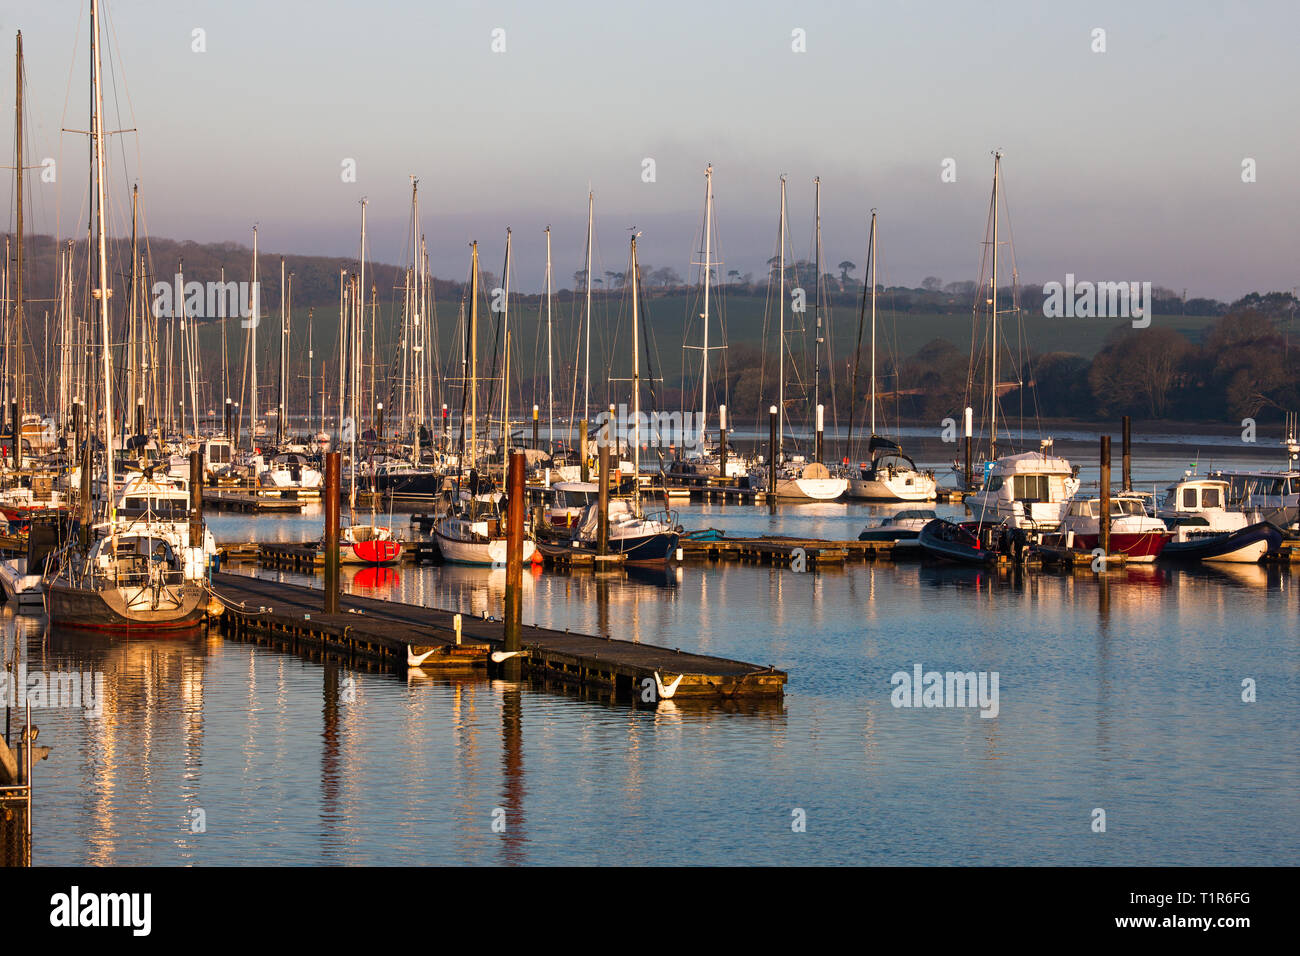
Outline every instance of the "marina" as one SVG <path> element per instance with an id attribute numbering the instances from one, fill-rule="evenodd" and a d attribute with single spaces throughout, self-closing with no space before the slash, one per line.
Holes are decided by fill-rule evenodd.
<path id="1" fill-rule="evenodd" d="M 546 867 L 569 915 L 603 868 L 741 872 L 793 911 L 802 867 L 889 867 L 877 909 L 904 928 L 949 905 L 947 922 L 1037 941 L 1143 916 L 1226 930 L 1253 916 L 1251 868 L 1291 866 L 1300 851 L 1300 354 L 1290 178 L 1289 86 L 1275 82 L 1300 12 L 1126 11 L 1092 30 L 1050 8 L 973 10 L 717 8 L 664 0 L 653 9 L 392 4 L 315 13 L 236 0 L 186 11 L 101 0 L 20 0 L 4 43 L 9 216 L 0 238 L 0 854 L 7 914 L 16 927 L 184 945 L 198 898 L 237 935 L 336 948 L 375 922 L 282 918 L 346 896 L 391 923 L 428 912 L 405 867 Z M 1225 126 L 1201 129 L 1243 83 L 1264 92 Z M 1078 116 L 1109 116 L 1107 136 L 1079 137 Z M 1217 59 L 1179 57 L 1206 35 L 1220 37 Z M 817 895 L 820 910 L 853 913 L 845 895 Z M 669 916 L 655 942 L 696 929 Z"/>

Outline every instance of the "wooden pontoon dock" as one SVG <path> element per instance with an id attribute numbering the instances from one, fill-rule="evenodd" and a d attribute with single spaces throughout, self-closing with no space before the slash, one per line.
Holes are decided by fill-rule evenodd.
<path id="1" fill-rule="evenodd" d="M 340 595 L 339 614 L 323 614 L 321 590 L 229 573 L 212 575 L 213 592 L 224 607 L 216 625 L 231 638 L 271 642 L 347 660 L 359 660 L 402 669 L 408 666 L 408 648 L 416 655 L 432 652 L 421 666 L 434 668 L 490 666 L 492 650 L 504 646 L 504 622 L 348 594 Z M 782 697 L 787 674 L 774 668 L 648 644 L 524 625 L 522 629 L 523 674 L 612 689 L 617 695 L 643 700 L 646 688 L 676 685 L 673 700 Z M 459 645 L 456 621 L 460 617 Z"/>

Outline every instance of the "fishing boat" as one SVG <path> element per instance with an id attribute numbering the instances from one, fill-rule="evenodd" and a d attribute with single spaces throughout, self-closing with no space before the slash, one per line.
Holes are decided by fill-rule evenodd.
<path id="1" fill-rule="evenodd" d="M 1218 478 L 1198 478 L 1189 472 L 1184 479 L 1170 486 L 1157 513 L 1170 527 L 1174 536 L 1163 550 L 1162 557 L 1171 560 L 1240 563 L 1256 563 L 1267 553 L 1278 549 L 1282 539 L 1280 529 L 1268 522 L 1250 522 L 1244 513 L 1227 509 L 1228 482 Z"/>
<path id="2" fill-rule="evenodd" d="M 915 543 L 924 527 L 937 518 L 936 512 L 931 509 L 907 509 L 886 517 L 866 526 L 858 536 L 859 541 L 879 541 L 901 543 Z"/>
<path id="3" fill-rule="evenodd" d="M 975 529 L 941 518 L 935 518 L 924 525 L 917 538 L 920 547 L 925 554 L 933 558 L 971 565 L 987 565 L 996 559 L 996 551 L 985 546 Z"/>
<path id="4" fill-rule="evenodd" d="M 1165 522 L 1148 514 L 1148 496 L 1119 492 L 1110 498 L 1109 554 L 1123 553 L 1128 563 L 1151 563 L 1158 557 L 1173 537 Z M 1103 503 L 1097 495 L 1076 495 L 1067 503 L 1060 529 L 1065 536 L 1065 546 L 1089 552 L 1100 546 L 1100 518 Z"/>

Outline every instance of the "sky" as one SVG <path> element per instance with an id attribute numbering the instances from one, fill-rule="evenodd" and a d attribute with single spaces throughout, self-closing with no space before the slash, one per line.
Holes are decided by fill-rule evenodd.
<path id="1" fill-rule="evenodd" d="M 916 287 L 928 275 L 950 282 L 978 276 L 995 148 L 1003 150 L 1004 193 L 1021 281 L 1143 281 L 1217 299 L 1300 286 L 1294 235 L 1300 216 L 1300 131 L 1293 39 L 1300 34 L 1300 4 L 1278 2 L 786 2 L 498 3 L 314 0 L 105 0 L 106 127 L 137 131 L 113 137 L 110 179 L 114 233 L 127 232 L 129 184 L 139 181 L 150 235 L 248 244 L 256 222 L 263 251 L 355 256 L 366 197 L 370 258 L 399 265 L 410 258 L 411 178 L 419 178 L 420 218 L 435 275 L 459 280 L 468 273 L 468 241 L 479 239 L 485 266 L 499 274 L 506 227 L 512 227 L 515 288 L 542 288 L 545 226 L 551 225 L 556 287 L 570 286 L 583 261 L 588 187 L 596 193 L 596 272 L 626 268 L 629 228 L 639 229 L 641 265 L 697 272 L 706 164 L 713 163 L 719 270 L 761 274 L 776 249 L 780 174 L 787 175 L 790 254 L 813 258 L 813 177 L 821 178 L 823 261 L 865 263 L 869 211 L 879 211 L 879 281 Z M 56 183 L 33 182 L 30 232 L 81 235 L 86 218 L 86 141 L 88 118 L 88 0 L 7 0 L 0 12 L 1 51 L 23 30 L 28 81 L 28 161 L 56 160 Z M 0 70 L 0 97 L 13 102 L 13 65 Z M 0 149 L 13 157 L 12 113 L 7 109 Z M 1246 161 L 1253 160 L 1254 182 L 1242 182 Z"/>

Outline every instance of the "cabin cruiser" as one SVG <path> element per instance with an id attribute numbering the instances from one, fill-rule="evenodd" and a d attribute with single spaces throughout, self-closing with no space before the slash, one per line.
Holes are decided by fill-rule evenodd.
<path id="1" fill-rule="evenodd" d="M 550 499 L 543 512 L 544 527 L 538 530 L 551 536 L 559 535 L 566 538 L 570 536 L 574 527 L 578 524 L 587 508 L 598 501 L 599 487 L 597 482 L 563 481 L 553 483 L 550 487 Z"/>
<path id="2" fill-rule="evenodd" d="M 915 545 L 920 532 L 927 524 L 938 517 L 933 509 L 908 509 L 880 519 L 874 523 L 869 523 L 859 535 L 858 541 L 891 541 L 897 544 Z"/>
<path id="3" fill-rule="evenodd" d="M 1188 472 L 1184 479 L 1169 487 L 1157 513 L 1173 530 L 1173 539 L 1165 548 L 1162 556 L 1172 559 L 1219 562 L 1256 563 L 1267 552 L 1275 550 L 1281 543 L 1281 532 L 1268 521 L 1251 523 L 1246 514 L 1228 509 L 1229 482 L 1220 478 L 1199 478 Z"/>
<path id="4" fill-rule="evenodd" d="M 1246 471 L 1214 470 L 1209 476 L 1227 482 L 1226 505 L 1229 509 L 1240 511 L 1255 522 L 1266 521 L 1282 529 L 1295 525 L 1300 514 L 1300 471 Z"/>
<path id="5" fill-rule="evenodd" d="M 862 463 L 848 475 L 847 496 L 856 499 L 892 501 L 931 501 L 936 498 L 937 484 L 933 472 L 923 472 L 917 469 L 914 461 L 902 451 L 900 445 L 873 435 L 868 448 L 871 458 L 870 463 Z"/>
<path id="6" fill-rule="evenodd" d="M 1065 504 L 1080 489 L 1076 470 L 1067 459 L 1048 454 L 1051 442 L 1045 442 L 1043 450 L 1002 457 L 986 465 L 986 479 L 981 490 L 967 498 L 966 503 L 976 521 L 984 524 L 1006 522 L 1012 528 L 1031 531 L 1055 531 L 1060 525 Z"/>
<path id="7" fill-rule="evenodd" d="M 671 513 L 662 516 L 642 514 L 634 500 L 615 499 L 608 501 L 608 553 L 624 553 L 627 565 L 662 566 L 676 549 L 679 541 L 680 528 L 672 519 Z M 594 551 L 598 544 L 599 522 L 599 502 L 588 506 L 573 533 L 571 543 L 573 547 Z"/>
<path id="8" fill-rule="evenodd" d="M 265 490 L 299 493 L 319 493 L 323 480 L 321 472 L 313 466 L 304 453 L 289 453 L 277 454 L 257 476 L 259 487 Z"/>
<path id="9" fill-rule="evenodd" d="M 218 476 L 226 473 L 235 460 L 235 454 L 233 444 L 230 439 L 222 437 L 205 439 L 190 447 L 202 453 L 203 471 L 203 479 L 210 483 Z M 190 457 L 188 452 L 181 451 L 171 456 L 167 466 L 167 474 L 171 477 L 190 480 Z"/>
<path id="10" fill-rule="evenodd" d="M 1154 561 L 1173 536 L 1164 522 L 1148 513 L 1148 497 L 1130 492 L 1119 492 L 1112 496 L 1109 503 L 1110 524 L 1109 535 L 1109 553 L 1124 553 L 1129 563 L 1149 563 Z M 1101 498 L 1097 495 L 1083 494 L 1074 496 L 1068 503 L 1061 524 L 1066 546 L 1090 552 L 1100 544 Z"/>

